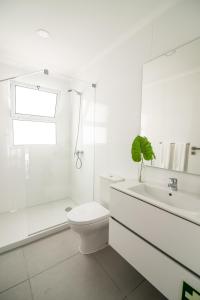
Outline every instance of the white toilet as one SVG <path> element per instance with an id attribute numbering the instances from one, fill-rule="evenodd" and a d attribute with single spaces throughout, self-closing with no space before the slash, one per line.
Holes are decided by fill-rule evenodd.
<path id="1" fill-rule="evenodd" d="M 109 201 L 109 187 L 111 183 L 115 183 L 124 180 L 124 179 L 120 177 L 110 176 L 100 176 L 101 204 L 95 201 L 89 202 L 78 206 L 72 209 L 67 215 L 71 229 L 79 235 L 80 240 L 80 244 L 79 249 L 82 254 L 89 254 L 97 251 L 107 246 L 108 242 L 108 230 L 109 216 L 110 214 L 108 209 Z M 103 207 L 106 206 L 107 208 Z"/>

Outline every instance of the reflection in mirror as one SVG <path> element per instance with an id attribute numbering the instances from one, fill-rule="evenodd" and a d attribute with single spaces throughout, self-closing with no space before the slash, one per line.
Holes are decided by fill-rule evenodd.
<path id="1" fill-rule="evenodd" d="M 200 39 L 199 39 L 169 52 L 143 65 L 142 113 L 141 118 L 141 135 L 146 136 L 152 143 L 156 156 L 155 160 L 145 164 L 151 166 L 177 171 L 186 172 L 200 175 L 200 54 Z"/>

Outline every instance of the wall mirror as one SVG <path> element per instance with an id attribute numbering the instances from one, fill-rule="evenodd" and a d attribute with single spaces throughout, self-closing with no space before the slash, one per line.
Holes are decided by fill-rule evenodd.
<path id="1" fill-rule="evenodd" d="M 142 109 L 141 118 L 141 135 L 146 136 L 151 142 L 157 159 L 144 164 L 154 167 L 162 168 L 177 171 L 200 175 L 200 38 L 192 42 L 171 51 L 143 65 Z"/>

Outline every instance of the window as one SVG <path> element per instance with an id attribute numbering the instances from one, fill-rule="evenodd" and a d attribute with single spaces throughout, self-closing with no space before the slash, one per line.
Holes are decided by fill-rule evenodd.
<path id="1" fill-rule="evenodd" d="M 13 120 L 14 141 L 15 146 L 16 145 L 29 144 L 55 144 L 55 123 L 35 122 L 29 121 L 25 121 Z"/>
<path id="2" fill-rule="evenodd" d="M 41 144 L 56 144 L 56 119 L 55 119 L 58 94 L 56 91 L 42 88 L 38 86 L 25 85 L 20 83 L 12 82 L 11 86 L 12 104 L 13 133 L 14 139 L 14 145 Z"/>
<path id="3" fill-rule="evenodd" d="M 55 113 L 56 101 L 57 94 L 35 89 L 23 87 L 21 86 L 16 86 L 16 91 L 15 89 L 16 97 L 16 113 L 23 114 L 35 115 L 40 116 L 55 117 Z"/>

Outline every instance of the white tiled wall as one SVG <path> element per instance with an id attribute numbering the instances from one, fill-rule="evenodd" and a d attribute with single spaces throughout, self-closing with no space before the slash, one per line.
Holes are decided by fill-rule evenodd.
<path id="1" fill-rule="evenodd" d="M 4 83 L 0 83 L 0 172 L 0 212 L 8 211 L 51 201 L 68 198 L 70 193 L 69 182 L 69 136 L 70 132 L 69 125 L 69 102 L 67 90 L 68 88 L 66 82 L 57 81 L 56 79 L 37 75 L 38 76 L 23 78 L 23 82 L 38 84 L 42 86 L 61 90 L 61 96 L 58 102 L 57 111 L 57 145 L 40 145 L 18 146 L 13 146 L 12 137 L 12 121 L 10 116 L 9 95 L 9 82 Z M 6 77 L 12 74 L 16 74 L 16 70 L 6 66 L 2 65 L 1 78 Z M 28 171 L 25 167 L 25 154 L 29 161 L 29 166 Z M 17 74 L 21 73 L 20 69 Z"/>
<path id="2" fill-rule="evenodd" d="M 96 115 L 95 122 L 96 137 L 95 150 L 95 198 L 99 200 L 99 175 L 106 172 L 117 174 L 127 177 L 137 177 L 137 165 L 131 161 L 130 151 L 132 140 L 140 131 L 141 96 L 142 82 L 142 67 L 143 63 L 171 49 L 200 36 L 200 1 L 196 0 L 185 0 L 177 2 L 177 5 L 170 9 L 158 18 L 152 23 L 142 29 L 111 52 L 96 62 L 90 65 L 90 67 L 79 75 L 83 78 L 89 80 L 97 81 Z M 185 190 L 200 192 L 200 176 L 181 174 L 176 174 L 179 180 L 179 187 Z M 146 168 L 145 173 L 145 179 L 158 181 L 163 184 L 167 183 L 170 172 L 163 170 Z M 100 143 L 98 142 L 99 126 L 101 126 L 105 137 Z M 99 110 L 102 114 L 100 122 L 99 120 Z"/>
<path id="3" fill-rule="evenodd" d="M 142 67 L 143 63 L 177 46 L 200 36 L 200 0 L 179 0 L 177 5 L 170 9 L 152 23 L 146 26 L 108 53 L 97 62 L 93 64 L 85 71 L 80 76 L 84 79 L 97 83 L 95 119 L 95 156 L 93 149 L 94 139 L 91 124 L 94 120 L 93 107 L 95 99 L 94 90 L 90 89 L 84 93 L 84 108 L 81 131 L 81 147 L 84 152 L 82 169 L 77 171 L 74 167 L 73 148 L 76 128 L 77 104 L 77 97 L 71 97 L 72 112 L 68 107 L 69 101 L 67 101 L 69 94 L 64 93 L 60 103 L 58 129 L 59 145 L 55 147 L 41 146 L 39 150 L 37 146 L 26 148 L 30 158 L 30 167 L 29 174 L 25 173 L 24 157 L 25 151 L 24 147 L 12 148 L 11 135 L 11 124 L 9 114 L 8 97 L 8 85 L 0 83 L 0 163 L 1 167 L 0 184 L 1 197 L 0 202 L 0 212 L 43 202 L 64 198 L 71 194 L 73 199 L 79 203 L 93 200 L 93 162 L 95 158 L 95 199 L 99 200 L 99 174 L 112 173 L 131 178 L 137 177 L 138 167 L 131 159 L 130 150 L 133 137 L 140 132 L 141 95 L 142 83 Z M 199 176 L 181 174 L 176 174 L 179 180 L 179 187 L 183 189 L 200 192 Z M 146 168 L 144 175 L 146 180 L 153 180 L 165 184 L 171 174 L 163 170 Z M 50 77 L 46 82 L 51 88 L 57 86 L 64 91 L 68 89 L 67 85 L 56 81 Z M 18 70 L 1 65 L 1 77 L 18 72 Z M 68 134 L 71 130 L 72 136 L 71 142 Z M 70 119 L 70 115 L 74 120 L 73 125 Z M 29 82 L 34 79 L 35 84 L 35 78 L 30 78 Z M 41 78 L 36 80 L 41 83 Z"/>
<path id="4" fill-rule="evenodd" d="M 93 200 L 93 186 L 94 164 L 94 109 L 95 93 L 95 89 L 91 87 L 84 83 L 84 86 L 78 85 L 77 90 L 83 91 L 82 101 L 81 116 L 79 136 L 78 143 L 78 150 L 85 152 L 81 155 L 82 163 L 82 169 L 76 169 L 76 157 L 74 157 L 74 150 L 77 133 L 79 113 L 80 96 L 73 93 L 70 94 L 71 114 L 71 149 L 70 147 L 71 155 L 70 182 L 71 190 L 71 196 L 74 201 L 80 204 L 83 203 L 88 202 Z"/>

